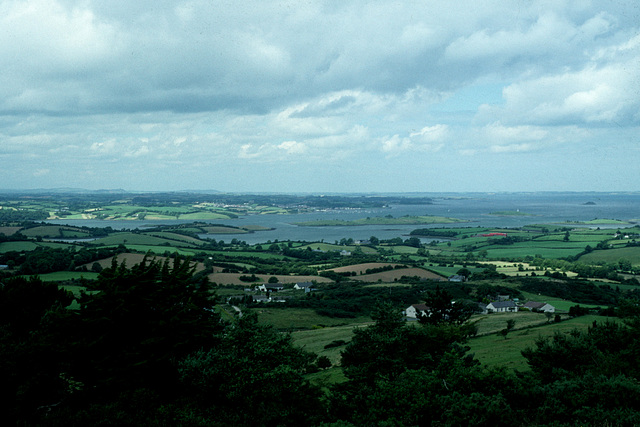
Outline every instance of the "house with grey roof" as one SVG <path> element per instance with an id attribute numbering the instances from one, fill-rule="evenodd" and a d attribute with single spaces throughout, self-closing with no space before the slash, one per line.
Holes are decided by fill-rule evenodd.
<path id="1" fill-rule="evenodd" d="M 487 311 L 490 313 L 494 312 L 498 313 L 503 312 L 517 312 L 518 308 L 514 301 L 496 301 L 489 303 L 486 307 Z"/>
<path id="2" fill-rule="evenodd" d="M 530 309 L 528 310 L 539 312 L 545 312 L 554 313 L 555 311 L 555 307 L 547 303 L 542 302 L 538 302 L 530 301 L 525 304 L 524 304 L 523 308 Z"/>

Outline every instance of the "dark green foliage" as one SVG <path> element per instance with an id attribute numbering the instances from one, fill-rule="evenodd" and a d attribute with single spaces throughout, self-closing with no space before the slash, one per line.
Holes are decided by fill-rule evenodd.
<path id="1" fill-rule="evenodd" d="M 58 318 L 64 315 L 65 308 L 73 298 L 68 292 L 58 289 L 55 284 L 47 283 L 33 277 L 29 279 L 19 278 L 11 279 L 0 285 L 0 409 L 3 421 L 10 423 L 18 419 L 27 420 L 35 416 L 35 408 L 59 402 L 66 393 L 66 385 L 60 376 L 65 354 L 61 346 L 62 338 L 55 328 Z"/>
<path id="2" fill-rule="evenodd" d="M 417 326 L 406 324 L 401 313 L 390 305 L 382 302 L 372 314 L 375 324 L 369 327 L 355 330 L 355 334 L 352 340 L 342 353 L 342 365 L 347 376 L 359 382 L 370 383 L 378 379 L 393 379 L 406 370 L 432 367 L 437 364 L 440 357 L 449 350 L 454 343 L 465 341 L 465 336 L 461 329 L 452 325 L 435 326 L 431 325 Z"/>
<path id="3" fill-rule="evenodd" d="M 404 307 L 409 303 L 419 302 L 419 295 L 423 288 L 419 287 L 369 287 L 359 282 L 348 282 L 338 284 L 320 284 L 318 292 L 307 293 L 305 299 L 291 300 L 277 306 L 281 308 L 294 307 L 314 308 L 317 313 L 328 317 L 345 318 L 352 318 L 358 316 L 369 316 L 379 300 L 387 300 L 396 307 Z"/>
<path id="4" fill-rule="evenodd" d="M 188 406 L 203 419 L 218 423 L 223 422 L 227 425 L 313 425 L 321 413 L 319 390 L 309 384 L 302 376 L 313 361 L 314 357 L 300 349 L 292 347 L 290 335 L 282 334 L 271 328 L 256 324 L 256 317 L 248 314 L 241 318 L 235 327 L 228 329 L 217 346 L 208 350 L 200 350 L 180 362 L 180 378 L 185 387 L 185 395 L 189 397 Z"/>
<path id="5" fill-rule="evenodd" d="M 410 235 L 426 236 L 433 237 L 453 238 L 457 236 L 460 232 L 453 230 L 441 230 L 430 228 L 424 228 L 420 229 L 416 229 L 410 232 Z"/>
<path id="6" fill-rule="evenodd" d="M 49 212 L 43 209 L 25 210 L 22 209 L 18 210 L 4 209 L 0 209 L 0 221 L 17 221 L 32 220 L 36 221 L 43 220 L 47 219 L 49 216 Z"/>
<path id="7" fill-rule="evenodd" d="M 610 287 L 598 286 L 586 280 L 582 280 L 568 279 L 551 281 L 538 279 L 529 279 L 521 278 L 522 290 L 527 292 L 565 299 L 586 304 L 597 304 L 608 305 L 615 304 L 620 295 L 615 290 Z"/>
<path id="8" fill-rule="evenodd" d="M 68 306 L 74 298 L 69 292 L 58 288 L 57 284 L 44 282 L 37 277 L 26 278 L 16 277 L 7 280 L 0 285 L 0 325 L 7 327 L 10 332 L 20 335 L 24 335 L 33 330 L 37 329 L 47 312 L 57 307 L 62 308 Z"/>
<path id="9" fill-rule="evenodd" d="M 138 384 L 160 389 L 170 388 L 174 361 L 200 348 L 215 344 L 214 334 L 221 329 L 219 317 L 213 309 L 214 302 L 207 282 L 191 283 L 193 271 L 188 262 L 176 257 L 173 261 L 167 260 L 163 263 L 145 260 L 129 269 L 123 264 L 117 265 L 115 260 L 110 268 L 102 270 L 97 283 L 98 294 L 83 294 L 79 300 L 80 308 L 72 329 L 76 334 L 75 351 L 78 360 L 73 367 L 74 374 L 92 388 L 118 389 Z"/>
<path id="10" fill-rule="evenodd" d="M 460 325 L 467 321 L 475 311 L 476 304 L 469 304 L 463 301 L 456 302 L 452 300 L 452 295 L 446 290 L 442 290 L 438 285 L 434 292 L 428 292 L 425 298 L 425 303 L 430 309 L 428 314 L 420 315 L 418 319 L 420 323 L 436 325 L 446 323 Z"/>
<path id="11" fill-rule="evenodd" d="M 637 362 L 640 357 L 640 321 L 637 317 L 623 324 L 609 322 L 593 324 L 585 334 L 575 331 L 570 335 L 557 334 L 550 338 L 537 340 L 535 349 L 528 348 L 523 353 L 534 373 L 545 383 L 557 380 L 581 376 L 589 372 L 596 374 L 609 376 L 622 375 L 640 379 L 640 367 Z"/>
<path id="12" fill-rule="evenodd" d="M 498 332 L 498 334 L 502 336 L 506 341 L 508 333 L 514 328 L 515 324 L 515 319 L 508 319 L 506 323 L 506 327 Z"/>

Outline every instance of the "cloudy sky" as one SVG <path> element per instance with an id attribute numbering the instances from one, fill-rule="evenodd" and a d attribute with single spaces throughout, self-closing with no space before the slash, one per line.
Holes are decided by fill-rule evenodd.
<path id="1" fill-rule="evenodd" d="M 91 189 L 162 190 L 215 190 L 236 192 L 562 191 L 640 191 L 640 2 L 634 0 L 386 1 L 204 1 L 0 0 L 0 189 L 72 187 Z"/>

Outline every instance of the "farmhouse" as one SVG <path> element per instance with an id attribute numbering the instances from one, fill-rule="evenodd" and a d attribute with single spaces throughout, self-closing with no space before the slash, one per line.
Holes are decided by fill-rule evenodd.
<path id="1" fill-rule="evenodd" d="M 427 315 L 431 311 L 430 307 L 424 304 L 413 304 L 405 310 L 405 313 L 406 317 L 413 318 L 418 318 L 419 315 Z"/>
<path id="2" fill-rule="evenodd" d="M 531 310 L 531 311 L 555 313 L 555 307 L 547 303 L 530 301 L 525 304 L 524 304 L 523 308 L 526 308 Z"/>
<path id="3" fill-rule="evenodd" d="M 306 293 L 311 291 L 314 290 L 313 287 L 314 284 L 311 282 L 298 282 L 294 285 L 294 289 L 299 290 L 304 290 Z"/>
<path id="4" fill-rule="evenodd" d="M 260 303 L 262 303 L 271 301 L 271 298 L 268 297 L 263 295 L 254 295 L 252 296 L 253 302 Z"/>
<path id="5" fill-rule="evenodd" d="M 456 274 L 448 277 L 448 281 L 453 282 L 463 282 L 466 280 L 465 276 Z"/>
<path id="6" fill-rule="evenodd" d="M 258 286 L 257 285 L 256 290 L 257 290 L 265 292 L 276 292 L 284 289 L 284 286 L 281 284 L 262 284 Z"/>
<path id="7" fill-rule="evenodd" d="M 517 312 L 518 308 L 514 301 L 495 301 L 488 304 L 486 308 L 489 313 L 494 312 Z"/>

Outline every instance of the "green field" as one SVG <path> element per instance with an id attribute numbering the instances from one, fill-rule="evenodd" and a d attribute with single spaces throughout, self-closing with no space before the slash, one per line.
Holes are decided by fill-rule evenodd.
<path id="1" fill-rule="evenodd" d="M 176 245 L 185 246 L 181 244 L 186 242 L 189 246 L 193 245 L 200 246 L 206 244 L 206 242 L 193 237 L 183 235 L 175 233 L 162 231 L 164 232 L 153 232 L 145 233 L 151 236 L 157 237 L 168 240 L 174 242 Z"/>
<path id="2" fill-rule="evenodd" d="M 634 246 L 632 247 L 627 247 L 603 250 L 594 250 L 594 251 L 584 255 L 579 258 L 580 262 L 597 264 L 604 263 L 616 263 L 621 259 L 627 259 L 635 266 L 640 266 L 640 246 Z"/>
<path id="3" fill-rule="evenodd" d="M 0 253 L 4 253 L 14 251 L 20 252 L 21 251 L 31 251 L 35 249 L 40 245 L 32 241 L 17 241 L 15 242 L 0 242 Z"/>
<path id="4" fill-rule="evenodd" d="M 158 237 L 149 234 L 124 232 L 122 233 L 114 233 L 106 237 L 96 240 L 91 243 L 94 245 L 117 245 L 121 244 L 130 245 L 145 245 L 158 246 L 162 245 L 169 246 L 194 247 L 197 245 L 184 241 L 177 241 L 173 239 Z M 178 235 L 170 234 L 174 236 L 179 236 Z M 180 236 L 182 239 L 185 236 Z"/>
<path id="5" fill-rule="evenodd" d="M 173 247 L 165 245 L 158 246 L 150 245 L 143 245 L 131 244 L 127 243 L 126 246 L 130 250 L 142 253 L 150 252 L 159 255 L 161 255 L 168 251 L 171 254 L 177 253 L 180 255 L 190 257 L 194 256 L 196 253 L 201 251 L 185 249 L 177 247 Z"/>
<path id="6" fill-rule="evenodd" d="M 20 233 L 28 237 L 43 237 L 76 238 L 89 237 L 89 233 L 81 230 L 69 227 L 50 225 L 52 226 L 41 226 L 25 229 Z"/>
<path id="7" fill-rule="evenodd" d="M 310 247 L 313 250 L 318 250 L 326 252 L 335 251 L 340 251 L 344 250 L 352 252 L 359 248 L 366 254 L 374 254 L 378 252 L 373 248 L 368 246 L 350 245 L 340 245 L 325 243 L 316 242 L 312 243 L 306 244 L 296 247 L 296 249 L 305 250 Z"/>
<path id="8" fill-rule="evenodd" d="M 41 274 L 37 276 L 43 281 L 60 281 L 77 280 L 83 278 L 89 280 L 94 280 L 98 278 L 98 273 L 92 272 L 68 271 L 60 271 L 56 272 Z"/>
<path id="9" fill-rule="evenodd" d="M 345 326 L 339 326 L 308 330 L 296 331 L 291 334 L 294 341 L 295 345 L 320 356 L 327 356 L 335 366 L 340 363 L 340 352 L 345 349 L 345 345 L 335 346 L 325 349 L 325 346 L 334 342 L 339 341 L 349 342 L 353 336 L 353 332 L 355 325 L 349 325 Z"/>
<path id="10" fill-rule="evenodd" d="M 522 258 L 528 256 L 540 255 L 544 258 L 561 258 L 576 255 L 584 250 L 585 242 L 575 242 L 545 241 L 540 242 L 536 241 L 528 241 L 526 242 L 516 243 L 512 245 L 494 245 L 481 248 L 488 251 L 488 258 L 499 259 L 505 259 Z"/>
<path id="11" fill-rule="evenodd" d="M 525 329 L 517 329 L 509 333 L 506 340 L 501 336 L 494 334 L 479 337 L 469 340 L 470 352 L 483 364 L 490 366 L 500 366 L 521 371 L 528 370 L 528 366 L 526 360 L 521 353 L 526 347 L 535 347 L 535 340 L 539 337 L 548 337 L 557 332 L 568 333 L 575 329 L 586 330 L 594 321 L 603 322 L 612 319 L 604 317 L 591 315 L 565 320 L 559 323 L 550 323 L 543 326 Z M 522 327 L 516 319 L 516 328 Z M 515 317 L 521 313 L 514 313 Z"/>
<path id="12" fill-rule="evenodd" d="M 370 321 L 369 317 L 347 318 L 332 318 L 318 315 L 313 309 L 299 308 L 289 308 L 285 309 L 267 307 L 254 309 L 258 314 L 259 322 L 270 324 L 278 329 L 285 330 L 311 329 L 315 327 L 355 325 Z"/>

